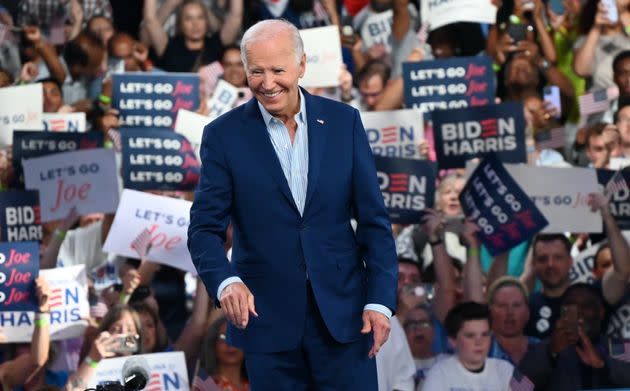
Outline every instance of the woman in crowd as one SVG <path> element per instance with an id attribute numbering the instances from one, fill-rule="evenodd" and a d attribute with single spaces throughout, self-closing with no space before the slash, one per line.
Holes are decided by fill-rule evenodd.
<path id="1" fill-rule="evenodd" d="M 488 289 L 487 298 L 491 313 L 493 336 L 489 357 L 504 359 L 517 366 L 529 349 L 541 341 L 536 338 L 524 335 L 524 329 L 529 317 L 528 293 L 524 284 L 514 277 L 500 277 Z"/>
<path id="2" fill-rule="evenodd" d="M 170 38 L 157 18 L 157 0 L 146 0 L 144 4 L 144 24 L 150 38 L 150 44 L 159 59 L 158 67 L 169 72 L 190 72 L 195 71 L 200 67 L 220 59 L 222 48 L 227 45 L 234 43 L 240 30 L 243 8 L 243 0 L 231 0 L 231 9 L 219 32 L 209 36 L 209 16 L 204 4 L 199 0 L 185 0 L 181 5 L 177 13 L 176 22 L 176 35 Z"/>
<path id="3" fill-rule="evenodd" d="M 222 316 L 213 322 L 209 328 L 203 346 L 200 365 L 208 375 L 212 377 L 215 382 L 218 386 L 220 391 L 249 391 L 249 386 L 245 366 L 244 357 L 244 353 L 239 349 L 232 347 L 226 343 L 227 319 Z"/>
<path id="4" fill-rule="evenodd" d="M 626 0 L 617 0 L 616 3 L 618 16 L 617 20 L 610 20 L 608 16 L 608 10 L 604 2 L 597 0 L 588 0 L 584 6 L 580 20 L 580 29 L 582 35 L 575 44 L 576 49 L 573 64 L 574 72 L 587 80 L 587 89 L 596 90 L 614 86 L 612 65 L 614 57 L 621 51 L 630 49 L 630 41 L 627 36 L 630 25 L 630 2 Z"/>
<path id="5" fill-rule="evenodd" d="M 137 311 L 127 305 L 117 304 L 110 308 L 96 330 L 91 330 L 87 332 L 84 340 L 81 357 L 81 362 L 76 372 L 71 375 L 66 386 L 66 391 L 81 391 L 85 389 L 94 375 L 99 362 L 103 359 L 119 356 L 126 356 L 143 352 L 143 343 L 141 323 Z"/>

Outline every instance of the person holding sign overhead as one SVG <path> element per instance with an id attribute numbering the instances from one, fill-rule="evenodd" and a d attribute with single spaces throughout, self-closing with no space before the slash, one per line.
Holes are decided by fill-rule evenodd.
<path id="1" fill-rule="evenodd" d="M 374 356 L 389 336 L 389 319 L 396 307 L 397 265 L 391 226 L 378 184 L 373 158 L 358 111 L 345 105 L 310 95 L 298 86 L 298 79 L 304 75 L 306 59 L 298 29 L 284 20 L 266 20 L 256 24 L 244 33 L 241 49 L 249 84 L 255 99 L 221 116 L 205 127 L 201 148 L 202 168 L 200 181 L 191 210 L 188 243 L 193 262 L 210 295 L 216 298 L 230 322 L 227 339 L 230 344 L 244 350 L 252 389 L 300 390 L 305 389 L 376 390 L 377 382 Z M 233 250 L 231 264 L 225 256 L 223 246 L 229 221 L 233 225 Z M 356 235 L 349 222 L 353 216 L 357 222 Z"/>

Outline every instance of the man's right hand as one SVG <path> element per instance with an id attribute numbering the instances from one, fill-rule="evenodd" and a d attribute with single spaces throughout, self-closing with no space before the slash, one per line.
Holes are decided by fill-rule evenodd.
<path id="1" fill-rule="evenodd" d="M 253 295 L 244 283 L 239 282 L 235 282 L 226 286 L 221 293 L 220 301 L 221 307 L 229 321 L 239 329 L 243 329 L 247 326 L 250 312 L 255 316 L 259 317 L 255 310 Z"/>

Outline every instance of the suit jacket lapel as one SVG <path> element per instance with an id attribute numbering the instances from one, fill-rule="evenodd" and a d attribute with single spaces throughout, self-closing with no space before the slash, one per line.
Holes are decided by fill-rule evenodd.
<path id="1" fill-rule="evenodd" d="M 253 153 L 277 184 L 279 186 L 282 193 L 295 211 L 300 213 L 295 203 L 279 160 L 272 144 L 265 124 L 255 98 L 252 98 L 246 105 L 245 111 L 247 117 L 243 119 L 245 137 Z"/>
<path id="2" fill-rule="evenodd" d="M 320 171 L 320 165 L 324 149 L 328 128 L 326 123 L 323 118 L 320 106 L 313 98 L 310 94 L 303 89 L 302 91 L 305 98 L 308 127 L 308 142 L 309 158 L 308 181 L 304 212 L 305 214 L 313 195 L 317 184 Z"/>

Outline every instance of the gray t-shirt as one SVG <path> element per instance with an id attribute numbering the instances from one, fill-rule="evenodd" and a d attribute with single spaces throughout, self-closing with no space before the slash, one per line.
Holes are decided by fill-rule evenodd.
<path id="1" fill-rule="evenodd" d="M 624 50 L 630 50 L 630 40 L 624 33 L 619 33 L 614 35 L 601 35 L 598 40 L 594 54 L 593 67 L 591 70 L 591 78 L 587 82 L 587 90 L 600 90 L 614 85 L 612 65 L 614 58 L 617 54 Z M 586 37 L 582 36 L 575 42 L 574 49 L 580 49 L 585 41 Z"/>

